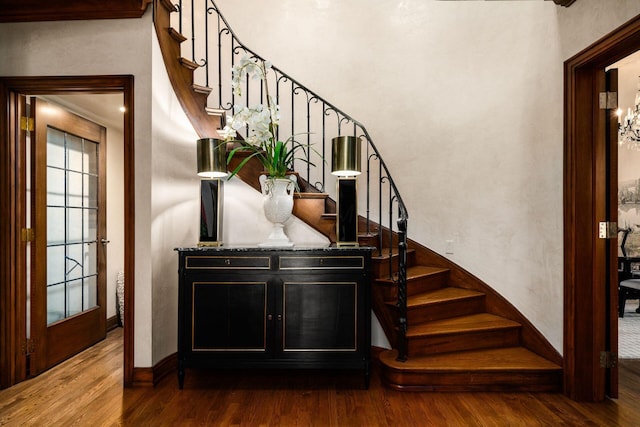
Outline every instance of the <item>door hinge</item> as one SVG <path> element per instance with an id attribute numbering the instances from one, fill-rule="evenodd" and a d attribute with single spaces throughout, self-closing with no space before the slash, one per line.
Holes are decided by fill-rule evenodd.
<path id="1" fill-rule="evenodd" d="M 33 118 L 22 116 L 24 117 L 20 117 L 20 129 L 24 131 L 33 131 L 34 129 L 34 120 Z"/>
<path id="2" fill-rule="evenodd" d="M 599 92 L 599 109 L 616 109 L 618 106 L 618 96 L 617 92 Z"/>
<path id="3" fill-rule="evenodd" d="M 612 239 L 617 237 L 618 228 L 616 222 L 601 221 L 599 222 L 598 237 L 601 239 Z"/>
<path id="4" fill-rule="evenodd" d="M 22 344 L 21 348 L 22 352 L 24 355 L 28 355 L 34 353 L 35 353 L 35 339 L 26 339 Z"/>
<path id="5" fill-rule="evenodd" d="M 24 242 L 30 242 L 35 240 L 35 233 L 33 229 L 31 228 L 22 228 L 21 231 L 21 240 Z"/>
<path id="6" fill-rule="evenodd" d="M 605 368 L 612 368 L 616 367 L 617 363 L 617 353 L 608 351 L 601 351 L 600 354 L 600 367 Z"/>

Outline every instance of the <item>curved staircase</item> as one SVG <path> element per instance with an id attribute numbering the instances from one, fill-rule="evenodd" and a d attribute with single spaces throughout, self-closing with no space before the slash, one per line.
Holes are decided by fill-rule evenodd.
<path id="1" fill-rule="evenodd" d="M 397 233 L 361 217 L 360 230 L 367 230 L 367 234 L 360 236 L 360 245 L 375 246 L 372 276 L 372 295 L 373 309 L 393 349 L 377 351 L 383 381 L 387 386 L 401 390 L 463 391 L 562 391 L 562 358 L 521 313 L 483 282 L 450 261 L 416 242 L 408 240 L 406 256 L 407 360 L 399 361 L 398 349 L 404 337 L 399 328 L 398 288 L 400 260 Z M 207 98 L 211 89 L 194 83 L 194 72 L 199 66 L 194 61 L 182 58 L 180 45 L 187 39 L 172 27 L 170 15 L 178 10 L 169 0 L 155 0 L 154 9 L 156 30 L 169 77 L 179 100 L 200 137 L 211 137 L 224 123 L 224 110 L 207 108 Z M 335 242 L 335 202 L 324 193 L 300 179 L 301 192 L 295 195 L 294 214 Z M 257 190 L 261 167 L 257 161 L 247 164 L 238 175 Z M 234 161 L 239 162 L 240 158 L 235 156 Z"/>

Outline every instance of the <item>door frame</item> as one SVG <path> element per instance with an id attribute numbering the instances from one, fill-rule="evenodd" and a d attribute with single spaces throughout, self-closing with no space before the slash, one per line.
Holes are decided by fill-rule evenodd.
<path id="1" fill-rule="evenodd" d="M 609 220 L 602 217 L 601 208 L 608 192 L 616 190 L 607 186 L 607 162 L 605 136 L 598 118 L 598 93 L 603 89 L 599 78 L 606 67 L 640 49 L 640 19 L 639 15 L 566 61 L 564 65 L 564 296 L 564 393 L 576 401 L 599 401 L 605 399 L 607 392 L 606 370 L 600 367 L 600 352 L 607 348 L 608 316 L 617 316 L 617 292 L 606 305 L 606 287 L 602 280 L 608 273 L 607 261 L 603 257 L 606 241 L 597 238 L 598 222 Z M 609 185 L 617 187 L 617 181 Z"/>
<path id="2" fill-rule="evenodd" d="M 125 386 L 133 385 L 134 336 L 135 216 L 134 163 L 134 77 L 130 75 L 109 76 L 29 77 L 0 77 L 0 207 L 0 235 L 9 237 L 0 240 L 0 388 L 8 387 L 24 379 L 26 362 L 21 350 L 20 336 L 26 336 L 26 319 L 25 314 L 26 294 L 17 284 L 21 279 L 21 252 L 24 245 L 21 241 L 19 220 L 22 213 L 17 211 L 21 204 L 18 198 L 23 197 L 17 189 L 19 173 L 15 156 L 23 155 L 18 143 L 19 118 L 16 111 L 16 94 L 39 95 L 79 93 L 122 93 L 124 98 L 123 129 L 124 159 L 124 266 L 125 276 L 124 297 L 126 309 L 124 315 L 124 364 L 123 373 Z"/>

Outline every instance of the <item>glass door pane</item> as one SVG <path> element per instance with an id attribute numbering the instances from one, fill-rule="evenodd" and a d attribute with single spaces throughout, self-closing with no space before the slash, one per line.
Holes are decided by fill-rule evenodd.
<path id="1" fill-rule="evenodd" d="M 96 220 L 98 212 L 98 143 L 49 127 L 47 131 L 47 325 L 86 311 L 97 306 L 97 245 Z"/>

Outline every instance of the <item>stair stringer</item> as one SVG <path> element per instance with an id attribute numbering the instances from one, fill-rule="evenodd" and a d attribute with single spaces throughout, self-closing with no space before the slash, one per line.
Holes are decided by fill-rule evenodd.
<path id="1" fill-rule="evenodd" d="M 208 114 L 207 107 L 208 88 L 204 88 L 194 85 L 193 70 L 199 66 L 181 57 L 180 44 L 186 39 L 171 27 L 170 20 L 170 14 L 176 11 L 176 7 L 168 0 L 155 0 L 154 5 L 154 25 L 165 65 L 171 84 L 184 111 L 198 135 L 202 138 L 218 137 L 217 130 L 222 127 L 224 117 L 220 114 Z"/>

